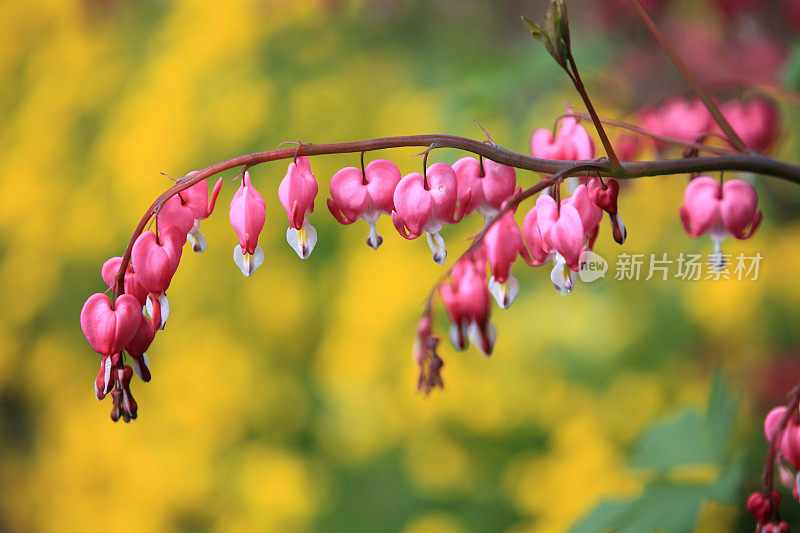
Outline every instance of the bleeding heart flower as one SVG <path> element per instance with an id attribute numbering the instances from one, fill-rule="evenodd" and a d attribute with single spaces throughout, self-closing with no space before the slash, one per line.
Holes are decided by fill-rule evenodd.
<path id="1" fill-rule="evenodd" d="M 598 178 L 593 178 L 588 181 L 587 189 L 592 202 L 608 214 L 612 225 L 612 235 L 615 241 L 619 244 L 623 244 L 627 236 L 627 230 L 618 212 L 619 183 L 613 178 L 606 180 L 605 184 Z M 594 247 L 590 244 L 590 248 Z"/>
<path id="2" fill-rule="evenodd" d="M 442 283 L 439 287 L 440 295 L 449 315 L 451 322 L 450 335 L 451 341 L 456 349 L 462 350 L 466 348 L 468 344 L 467 337 L 477 346 L 484 355 L 491 355 L 496 338 L 496 330 L 493 324 L 489 321 L 490 307 L 489 293 L 485 281 L 485 273 L 483 269 L 483 258 L 466 258 L 459 261 L 453 266 L 452 275 L 453 283 Z"/>
<path id="3" fill-rule="evenodd" d="M 714 123 L 712 117 L 703 103 L 698 99 L 687 100 L 682 98 L 672 98 L 657 109 L 645 108 L 640 111 L 640 122 L 645 130 L 657 134 L 686 142 L 695 142 L 701 136 L 710 132 Z M 656 145 L 659 150 L 665 149 L 666 145 L 657 141 Z"/>
<path id="4" fill-rule="evenodd" d="M 690 181 L 684 193 L 684 203 L 680 209 L 680 215 L 686 232 L 694 238 L 708 232 L 714 243 L 714 255 L 720 257 L 722 240 L 729 234 L 738 239 L 749 239 L 757 229 L 762 219 L 762 215 L 757 206 L 758 200 L 756 190 L 748 183 L 739 179 L 727 180 L 721 187 L 717 180 L 707 176 L 700 176 Z"/>
<path id="5" fill-rule="evenodd" d="M 360 218 L 369 224 L 368 245 L 376 251 L 383 241 L 382 237 L 377 233 L 376 222 L 382 214 L 390 215 L 394 208 L 393 195 L 402 174 L 394 163 L 383 158 L 369 163 L 363 172 L 359 168 L 347 167 L 336 172 L 331 179 L 330 188 L 332 198 L 327 201 L 328 208 L 336 220 L 343 224 L 351 224 Z"/>
<path id="6" fill-rule="evenodd" d="M 124 278 L 124 293 L 133 295 L 139 302 L 143 307 L 147 299 L 148 291 L 139 282 L 136 277 L 129 261 Z M 116 287 L 113 287 L 116 275 L 118 274 L 122 258 L 120 257 L 112 257 L 105 262 L 101 268 L 101 277 L 106 285 L 116 291 Z"/>
<path id="7" fill-rule="evenodd" d="M 307 259 L 312 252 L 317 241 L 317 230 L 308 222 L 308 214 L 314 211 L 314 201 L 318 191 L 318 185 L 311 171 L 309 161 L 306 156 L 298 156 L 294 162 L 290 163 L 286 174 L 279 186 L 279 199 L 287 214 L 290 224 L 286 234 L 287 241 L 301 259 Z"/>
<path id="8" fill-rule="evenodd" d="M 514 193 L 516 185 L 516 176 L 514 168 L 485 159 L 482 164 L 473 157 L 464 157 L 455 162 L 453 166 L 457 181 L 458 197 L 458 203 L 465 216 L 477 210 L 487 220 L 499 212 L 503 203 Z"/>
<path id="9" fill-rule="evenodd" d="M 81 328 L 85 337 L 92 348 L 101 355 L 111 355 L 120 352 L 130 341 L 136 333 L 142 319 L 141 306 L 134 296 L 127 294 L 123 294 L 117 298 L 113 308 L 107 295 L 103 293 L 95 293 L 87 299 L 81 311 L 80 318 Z"/>
<path id="10" fill-rule="evenodd" d="M 167 201 L 180 204 L 184 209 L 188 208 L 192 217 L 192 224 L 187 232 L 186 238 L 191 244 L 194 252 L 204 252 L 207 248 L 207 241 L 200 231 L 200 222 L 209 217 L 213 212 L 215 204 L 223 183 L 223 178 L 219 178 L 215 184 L 209 200 L 208 185 L 207 179 L 201 180 Z M 185 178 L 191 178 L 199 172 L 193 171 L 187 174 Z"/>
<path id="11" fill-rule="evenodd" d="M 180 261 L 185 236 L 177 227 L 169 226 L 160 231 L 158 236 L 152 231 L 143 232 L 134 243 L 132 250 L 131 260 L 136 277 L 144 289 L 153 294 L 161 294 L 168 288 L 172 278 L 176 271 Z"/>
<path id="12" fill-rule="evenodd" d="M 778 137 L 780 117 L 778 109 L 772 100 L 758 96 L 752 96 L 744 100 L 731 100 L 724 103 L 721 107 L 722 112 L 747 146 L 758 152 L 766 152 L 771 148 Z"/>
<path id="13" fill-rule="evenodd" d="M 551 279 L 558 290 L 562 293 L 568 293 L 573 290 L 579 268 L 580 257 L 585 247 L 587 235 L 581 220 L 581 215 L 572 203 L 567 199 L 560 207 L 550 195 L 541 195 L 533 208 L 526 216 L 523 226 L 524 236 L 531 254 L 530 263 L 536 267 L 551 259 L 556 264 L 551 272 Z"/>
<path id="14" fill-rule="evenodd" d="M 132 359 L 132 367 L 137 376 L 144 382 L 150 381 L 151 375 L 146 351 L 152 343 L 156 334 L 158 322 L 154 325 L 153 321 L 142 319 L 139 327 L 133 338 L 126 344 L 125 349 Z"/>
<path id="15" fill-rule="evenodd" d="M 176 226 L 169 226 L 158 235 L 151 231 L 146 231 L 139 236 L 133 246 L 131 260 L 137 279 L 149 293 L 145 305 L 148 316 L 154 319 L 159 325 L 159 329 L 164 329 L 169 313 L 169 305 L 165 293 L 179 265 L 185 236 Z"/>
<path id="16" fill-rule="evenodd" d="M 522 233 L 514 219 L 514 213 L 510 211 L 494 222 L 485 235 L 482 246 L 486 258 L 490 266 L 492 274 L 488 283 L 488 289 L 502 309 L 506 309 L 511 305 L 519 292 L 519 283 L 512 273 L 512 265 L 519 254 L 529 259 L 527 250 L 524 245 Z"/>
<path id="17" fill-rule="evenodd" d="M 531 152 L 534 157 L 545 159 L 565 160 L 574 161 L 593 159 L 595 152 L 594 143 L 585 128 L 573 117 L 566 117 L 560 121 L 558 132 L 554 137 L 550 129 L 544 128 L 538 129 L 531 137 Z"/>
<path id="18" fill-rule="evenodd" d="M 242 182 L 230 203 L 229 218 L 232 226 L 238 235 L 239 245 L 234 248 L 233 256 L 235 264 L 239 267 L 245 277 L 251 276 L 257 268 L 263 264 L 264 258 L 264 251 L 258 244 L 258 237 L 264 226 L 266 214 L 265 202 L 260 194 L 251 184 L 249 172 L 245 171 L 243 175 Z"/>
<path id="19" fill-rule="evenodd" d="M 392 220 L 399 233 L 406 239 L 417 239 L 423 232 L 427 232 L 428 243 L 433 253 L 434 262 L 444 264 L 447 253 L 444 240 L 439 233 L 445 224 L 452 224 L 460 221 L 463 216 L 463 210 L 456 214 L 457 194 L 457 182 L 455 173 L 449 165 L 442 163 L 436 163 L 427 169 L 426 177 L 418 173 L 412 173 L 401 179 L 395 190 L 393 198 L 395 209 L 392 213 Z"/>

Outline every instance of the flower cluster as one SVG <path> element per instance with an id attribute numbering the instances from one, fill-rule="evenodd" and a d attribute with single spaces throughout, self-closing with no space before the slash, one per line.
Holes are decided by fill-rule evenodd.
<path id="1" fill-rule="evenodd" d="M 573 292 L 587 253 L 594 248 L 603 218 L 607 214 L 613 240 L 622 245 L 628 235 L 618 208 L 620 185 L 614 178 L 603 179 L 596 173 L 570 178 L 571 194 L 562 197 L 562 177 L 547 175 L 537 188 L 524 192 L 518 187 L 515 168 L 489 159 L 466 156 L 449 165 L 440 161 L 427 166 L 427 152 L 422 172 L 403 176 L 393 161 L 379 159 L 358 167 L 345 167 L 331 176 L 327 208 L 338 223 L 349 225 L 360 219 L 368 224 L 367 245 L 377 250 L 384 242 L 375 225 L 382 215 L 389 216 L 401 237 L 411 240 L 425 235 L 435 263 L 445 264 L 447 251 L 441 230 L 476 212 L 484 218 L 484 227 L 466 253 L 454 263 L 445 279 L 432 291 L 425 314 L 418 325 L 414 357 L 420 370 L 418 388 L 425 392 L 444 385 L 441 374 L 443 363 L 437 352 L 439 341 L 433 330 L 432 297 L 439 295 L 450 321 L 450 338 L 455 349 L 464 350 L 472 343 L 486 356 L 492 354 L 498 333 L 491 321 L 492 298 L 502 310 L 510 307 L 521 290 L 513 269 L 518 257 L 532 267 L 551 264 L 550 280 L 561 294 Z M 152 376 L 146 352 L 167 321 L 170 307 L 166 294 L 188 241 L 195 252 L 203 252 L 208 245 L 200 230 L 200 222 L 212 214 L 223 180 L 217 181 L 209 196 L 208 184 L 192 172 L 178 183 L 191 182 L 164 202 L 157 211 L 154 231 L 144 231 L 133 242 L 129 262 L 115 256 L 104 264 L 101 273 L 114 298 L 98 293 L 88 299 L 81 313 L 81 325 L 88 342 L 102 356 L 95 387 L 98 400 L 111 393 L 114 400 L 112 419 L 136 419 L 137 407 L 129 389 L 133 374 L 148 382 Z M 715 242 L 715 253 L 728 233 L 738 239 L 750 238 L 762 220 L 754 188 L 738 178 L 724 182 L 700 175 L 689 182 L 680 212 L 685 229 L 693 237 L 708 233 Z M 301 259 L 309 259 L 317 242 L 317 231 L 310 221 L 319 189 L 309 159 L 298 150 L 277 190 L 288 221 L 285 240 Z M 253 184 L 248 166 L 238 175 L 239 186 L 230 203 L 229 219 L 238 239 L 232 258 L 244 276 L 250 277 L 266 260 L 258 241 L 266 222 L 266 203 Z M 595 143 L 575 116 L 562 117 L 554 131 L 542 128 L 533 133 L 530 143 L 532 156 L 543 159 L 594 163 Z M 519 225 L 515 217 L 521 201 L 536 191 L 542 191 Z M 118 279 L 124 261 L 124 277 Z"/>
<path id="2" fill-rule="evenodd" d="M 698 98 L 688 99 L 676 97 L 666 101 L 657 108 L 647 107 L 640 110 L 640 123 L 649 132 L 673 139 L 686 142 L 699 142 L 709 136 L 722 134 L 710 113 Z M 780 131 L 780 115 L 774 102 L 766 97 L 755 95 L 742 100 L 734 99 L 724 102 L 720 108 L 724 116 L 749 148 L 758 152 L 768 152 L 773 148 Z M 667 145 L 657 140 L 656 148 L 661 151 L 665 150 Z"/>

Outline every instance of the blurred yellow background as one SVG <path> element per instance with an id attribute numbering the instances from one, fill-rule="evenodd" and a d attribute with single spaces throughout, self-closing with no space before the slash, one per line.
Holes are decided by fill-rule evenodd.
<path id="1" fill-rule="evenodd" d="M 330 176 L 340 167 L 357 164 L 357 156 L 312 157 L 311 165 L 321 187 L 312 221 L 319 231 L 319 247 L 302 263 L 283 240 L 287 221 L 276 194 L 286 161 L 252 168 L 253 183 L 267 201 L 267 224 L 260 240 L 267 262 L 252 278 L 244 280 L 230 258 L 236 239 L 225 214 L 236 184 L 224 186 L 215 215 L 202 225 L 210 246 L 205 254 L 186 254 L 170 289 L 171 317 L 149 352 L 153 380 L 132 386 L 141 414 L 130 426 L 109 421 L 110 401 L 97 402 L 91 389 L 99 361 L 81 335 L 77 316 L 86 297 L 103 289 L 98 268 L 109 257 L 121 254 L 140 215 L 173 178 L 237 154 L 276 147 L 282 141 L 332 142 L 391 135 L 440 132 L 482 138 L 477 119 L 501 145 L 526 154 L 531 131 L 552 125 L 566 101 L 578 102 L 564 78 L 518 22 L 518 14 L 538 15 L 542 4 L 475 2 L 352 2 L 248 0 L 197 1 L 8 0 L 0 8 L 0 290 L 4 300 L 0 324 L 0 531 L 401 531 L 405 533 L 489 531 L 563 531 L 604 498 L 638 494 L 647 476 L 626 466 L 628 451 L 649 424 L 683 406 L 704 406 L 713 370 L 721 366 L 740 402 L 737 449 L 750 458 L 746 483 L 755 487 L 764 446 L 757 429 L 768 403 L 779 400 L 792 380 L 764 392 L 773 359 L 795 371 L 800 285 L 793 280 L 800 257 L 800 221 L 772 198 L 796 194 L 784 183 L 759 181 L 765 224 L 754 240 L 724 243 L 726 253 L 762 253 L 761 278 L 755 282 L 613 281 L 582 284 L 567 298 L 552 290 L 548 270 L 516 266 L 523 290 L 510 310 L 494 314 L 500 336 L 492 359 L 483 359 L 473 350 L 459 355 L 443 342 L 445 389 L 426 398 L 414 392 L 413 331 L 426 292 L 441 272 L 423 241 L 404 241 L 385 218 L 378 225 L 386 241 L 377 253 L 365 246 L 365 225 L 339 226 L 324 208 Z M 640 180 L 624 192 L 621 212 L 630 233 L 625 253 L 710 251 L 710 241 L 687 238 L 677 217 L 685 176 Z M 603 36 L 590 35 L 576 44 L 590 87 L 602 79 Z M 726 530 L 742 519 L 738 506 L 705 506 L 700 528 Z M 482 224 L 477 215 L 444 233 L 452 261 Z M 374 153 L 395 160 L 404 173 L 419 169 L 413 149 Z M 619 252 L 604 222 L 597 251 L 611 259 Z M 601 91 L 597 101 L 606 116 L 620 111 L 611 94 Z M 452 163 L 461 154 L 442 150 L 431 158 Z M 794 139 L 786 135 L 780 153 L 791 159 Z M 519 184 L 533 184 L 539 176 L 520 170 Z"/>

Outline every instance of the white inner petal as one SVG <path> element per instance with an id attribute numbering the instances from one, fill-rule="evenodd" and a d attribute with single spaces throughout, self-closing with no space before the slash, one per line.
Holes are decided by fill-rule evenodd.
<path id="1" fill-rule="evenodd" d="M 169 315 L 170 309 L 169 302 L 165 294 L 163 292 L 158 298 L 160 306 L 161 316 L 161 323 L 159 329 L 163 330 Z"/>
<path id="2" fill-rule="evenodd" d="M 555 260 L 555 264 L 551 272 L 551 280 L 557 290 L 563 294 L 569 294 L 574 288 L 574 284 L 577 278 L 577 273 L 571 271 L 568 267 L 564 258 L 560 253 L 556 253 Z"/>
<path id="3" fill-rule="evenodd" d="M 317 242 L 317 231 L 309 222 L 306 213 L 302 228 L 298 230 L 292 228 L 288 228 L 286 234 L 287 243 L 292 247 L 301 259 L 307 259 L 311 254 Z"/>
<path id="4" fill-rule="evenodd" d="M 426 233 L 427 242 L 433 254 L 433 260 L 440 265 L 444 265 L 446 260 L 447 252 L 444 240 L 438 232 L 434 233 Z"/>
<path id="5" fill-rule="evenodd" d="M 499 307 L 506 310 L 513 303 L 519 292 L 519 281 L 510 273 L 506 282 L 501 284 L 495 280 L 494 276 L 491 276 L 488 285 L 488 289 L 495 299 Z"/>
<path id="6" fill-rule="evenodd" d="M 375 221 L 368 222 L 369 225 L 369 231 L 366 243 L 375 250 L 379 248 L 383 241 L 383 240 L 380 234 L 378 234 Z"/>
<path id="7" fill-rule="evenodd" d="M 196 219 L 194 225 L 192 229 L 187 235 L 187 240 L 192 244 L 192 248 L 194 252 L 200 253 L 204 252 L 207 248 L 207 242 L 204 236 L 199 230 L 199 219 Z"/>
<path id="8" fill-rule="evenodd" d="M 105 368 L 104 369 L 104 382 L 103 387 L 104 385 L 103 393 L 108 395 L 109 390 L 111 371 L 112 366 L 111 361 L 111 355 L 105 359 L 104 364 Z"/>
<path id="9" fill-rule="evenodd" d="M 620 213 L 616 213 L 615 218 L 621 232 L 623 242 L 626 240 L 627 236 L 627 230 L 619 214 Z"/>
<path id="10" fill-rule="evenodd" d="M 263 250 L 260 246 L 256 246 L 255 252 L 253 255 L 247 254 L 243 254 L 239 245 L 235 245 L 233 253 L 233 258 L 235 263 L 246 278 L 250 276 L 264 263 L 264 254 Z"/>

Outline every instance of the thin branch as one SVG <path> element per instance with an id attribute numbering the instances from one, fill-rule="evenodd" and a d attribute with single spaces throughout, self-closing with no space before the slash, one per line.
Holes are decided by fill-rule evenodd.
<path id="1" fill-rule="evenodd" d="M 448 135 L 428 134 L 422 135 L 378 138 L 369 140 L 322 144 L 306 143 L 299 149 L 287 148 L 251 153 L 220 162 L 205 168 L 190 177 L 183 177 L 153 202 L 139 222 L 124 253 L 116 279 L 117 292 L 122 295 L 124 274 L 129 263 L 133 244 L 163 203 L 171 197 L 191 186 L 217 173 L 243 166 L 249 167 L 271 161 L 293 158 L 297 155 L 310 156 L 332 154 L 355 153 L 401 147 L 428 147 L 434 143 L 439 148 L 452 148 L 474 153 L 501 164 L 548 174 L 554 174 L 575 166 L 576 162 L 541 159 L 516 153 L 498 146 L 467 138 Z M 750 172 L 774 176 L 800 184 L 800 167 L 758 154 L 737 154 L 724 156 L 698 158 L 629 162 L 620 164 L 620 171 L 615 171 L 607 161 L 592 162 L 592 169 L 601 175 L 626 179 L 660 175 L 681 174 L 724 170 Z"/>
<path id="2" fill-rule="evenodd" d="M 589 113 L 592 122 L 600 138 L 611 165 L 616 171 L 621 172 L 622 168 L 619 160 L 607 135 L 600 119 L 588 95 L 588 93 L 580 76 L 577 65 L 570 51 L 568 59 L 572 72 L 567 71 L 577 91 L 581 97 Z"/>
<path id="3" fill-rule="evenodd" d="M 507 213 L 516 209 L 521 202 L 566 178 L 585 171 L 598 172 L 605 166 L 602 160 L 573 163 L 551 176 L 541 180 L 533 186 L 511 196 L 504 204 L 503 208 L 473 237 L 469 247 L 463 252 L 450 268 L 446 270 L 432 288 L 428 294 L 425 305 L 426 312 L 430 311 L 438 287 L 449 277 L 455 264 L 477 251 L 485 236 L 493 225 Z"/>
<path id="4" fill-rule="evenodd" d="M 751 153 L 750 149 L 742 140 L 727 120 L 719 107 L 713 99 L 687 67 L 676 51 L 669 43 L 649 16 L 638 0 L 628 0 L 637 12 L 658 43 L 706 107 L 716 122 L 736 149 L 745 153 Z"/>

